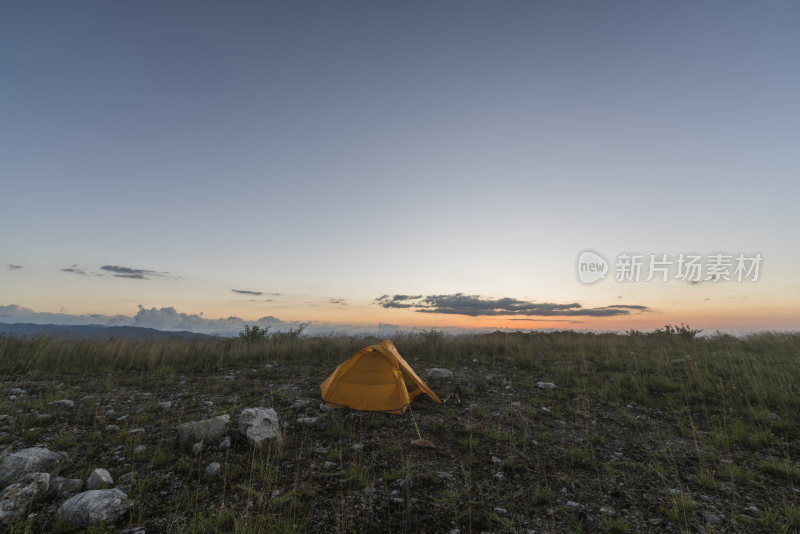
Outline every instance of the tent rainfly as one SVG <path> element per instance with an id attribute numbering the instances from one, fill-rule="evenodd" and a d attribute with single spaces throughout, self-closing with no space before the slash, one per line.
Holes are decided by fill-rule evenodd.
<path id="1" fill-rule="evenodd" d="M 358 410 L 375 411 L 402 414 L 415 397 L 424 393 L 436 402 L 441 403 L 440 399 L 418 376 L 404 359 L 400 355 L 391 340 L 385 340 L 375 345 L 364 348 L 339 366 L 321 385 L 322 400 L 329 407 L 347 407 Z"/>

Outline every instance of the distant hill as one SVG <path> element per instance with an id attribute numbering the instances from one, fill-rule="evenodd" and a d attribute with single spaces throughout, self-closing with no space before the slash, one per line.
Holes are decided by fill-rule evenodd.
<path id="1" fill-rule="evenodd" d="M 104 339 L 115 337 L 136 340 L 171 338 L 180 338 L 187 339 L 191 338 L 204 339 L 215 337 L 209 335 L 185 331 L 163 331 L 150 328 L 123 326 L 81 325 L 64 325 L 21 323 L 0 323 L 0 334 L 23 336 L 31 337 L 41 335 L 80 338 L 97 338 Z"/>

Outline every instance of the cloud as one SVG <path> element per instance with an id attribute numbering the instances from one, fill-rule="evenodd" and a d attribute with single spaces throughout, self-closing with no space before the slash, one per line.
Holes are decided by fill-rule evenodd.
<path id="1" fill-rule="evenodd" d="M 235 336 L 243 329 L 244 324 L 257 325 L 263 328 L 269 327 L 271 331 L 284 331 L 298 327 L 300 323 L 283 321 L 273 316 L 266 316 L 253 321 L 247 321 L 235 316 L 216 319 L 205 318 L 200 314 L 179 313 L 174 307 L 149 308 L 139 305 L 137 313 L 133 316 L 121 315 L 110 316 L 97 314 L 77 315 L 61 313 L 38 312 L 16 305 L 0 305 L 0 323 L 24 323 L 66 325 L 133 326 L 151 328 L 166 331 L 185 331 L 224 336 Z"/>
<path id="2" fill-rule="evenodd" d="M 100 267 L 101 270 L 112 274 L 111 275 L 115 277 L 148 280 L 154 277 L 162 277 L 170 273 L 152 271 L 154 270 L 139 269 L 114 265 L 105 265 Z"/>
<path id="3" fill-rule="evenodd" d="M 346 306 L 347 304 L 346 300 L 341 298 L 331 298 L 328 303 Z"/>
<path id="4" fill-rule="evenodd" d="M 640 305 L 613 305 L 595 308 L 584 308 L 580 303 L 541 303 L 513 298 L 485 299 L 477 295 L 466 295 L 462 293 L 446 295 L 411 296 L 407 295 L 383 295 L 375 300 L 383 308 L 410 308 L 421 313 L 448 314 L 471 316 L 494 316 L 509 315 L 532 316 L 589 316 L 598 317 L 628 315 L 633 311 L 646 312 L 651 311 L 648 307 Z"/>
<path id="5" fill-rule="evenodd" d="M 59 271 L 75 274 L 82 275 L 84 276 L 88 274 L 84 269 L 80 268 L 75 264 L 74 263 L 71 267 L 65 268 L 63 268 Z"/>
<path id="6" fill-rule="evenodd" d="M 243 290 L 237 289 L 232 289 L 231 291 L 238 294 L 254 296 L 261 296 L 265 293 L 258 291 Z"/>
<path id="7" fill-rule="evenodd" d="M 22 269 L 22 265 L 8 264 L 8 270 L 11 271 L 18 270 Z"/>
<path id="8" fill-rule="evenodd" d="M 375 300 L 384 308 L 410 308 L 415 306 L 415 303 L 405 302 L 422 299 L 423 295 L 395 295 L 391 297 L 388 295 L 383 295 Z"/>

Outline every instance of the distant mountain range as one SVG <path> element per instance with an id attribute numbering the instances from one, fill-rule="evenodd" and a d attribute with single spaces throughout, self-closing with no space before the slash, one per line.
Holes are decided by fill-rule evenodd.
<path id="1" fill-rule="evenodd" d="M 172 338 L 195 339 L 207 339 L 215 336 L 186 331 L 165 331 L 149 328 L 125 326 L 79 325 L 64 325 L 21 323 L 0 323 L 0 334 L 32 337 L 40 335 L 62 337 L 106 339 L 113 337 L 137 340 Z"/>

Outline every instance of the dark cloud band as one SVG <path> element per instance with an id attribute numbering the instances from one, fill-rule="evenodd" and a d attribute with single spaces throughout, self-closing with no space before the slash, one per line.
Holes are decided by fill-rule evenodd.
<path id="1" fill-rule="evenodd" d="M 261 296 L 265 293 L 258 291 L 245 290 L 235 289 L 230 290 L 234 293 L 238 294 L 254 296 Z"/>
<path id="2" fill-rule="evenodd" d="M 422 313 L 447 314 L 471 316 L 503 316 L 507 315 L 528 316 L 588 316 L 599 317 L 629 315 L 633 312 L 649 312 L 649 307 L 640 305 L 615 305 L 593 308 L 584 308 L 580 303 L 541 303 L 513 298 L 485 299 L 477 295 L 468 295 L 461 293 L 446 295 L 411 296 L 407 295 L 384 295 L 376 299 L 376 303 L 385 308 L 407 308 Z"/>
<path id="3" fill-rule="evenodd" d="M 133 268 L 114 265 L 104 265 L 100 267 L 101 271 L 105 271 L 115 277 L 146 280 L 155 277 L 160 277 L 169 274 L 150 270 Z"/>

